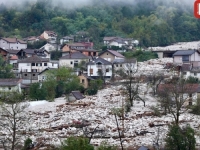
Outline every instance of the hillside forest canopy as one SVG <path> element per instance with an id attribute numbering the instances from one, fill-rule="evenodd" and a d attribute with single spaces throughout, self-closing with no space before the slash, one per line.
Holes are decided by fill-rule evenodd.
<path id="1" fill-rule="evenodd" d="M 110 2 L 110 3 L 105 0 L 91 0 L 90 3 L 81 7 L 67 7 L 66 1 L 59 1 L 51 0 L 44 0 L 30 1 L 26 0 L 21 3 L 13 3 L 13 5 L 7 5 L 3 3 L 0 4 L 0 37 L 13 37 L 24 38 L 30 36 L 38 36 L 45 30 L 53 30 L 61 37 L 74 34 L 79 31 L 85 31 L 89 33 L 89 40 L 94 42 L 95 48 L 101 48 L 103 37 L 108 36 L 118 36 L 126 38 L 133 38 L 139 40 L 141 47 L 160 46 L 165 46 L 177 42 L 200 40 L 199 34 L 200 28 L 200 21 L 193 16 L 193 3 L 191 0 L 191 4 L 188 2 L 173 0 L 167 0 L 167 2 L 162 0 L 130 0 L 125 2 L 118 0 Z"/>

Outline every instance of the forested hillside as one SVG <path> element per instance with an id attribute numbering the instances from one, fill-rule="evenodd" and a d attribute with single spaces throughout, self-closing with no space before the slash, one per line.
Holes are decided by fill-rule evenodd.
<path id="1" fill-rule="evenodd" d="M 140 46 L 163 46 L 180 41 L 187 41 L 200 40 L 199 32 L 200 30 L 200 21 L 193 16 L 193 2 L 189 3 L 183 2 L 184 1 L 179 2 L 175 0 L 167 0 L 167 2 L 160 0 L 129 0 L 125 2 L 118 0 L 110 2 L 110 3 L 105 0 L 92 0 L 85 4 L 85 2 L 81 8 L 81 2 L 77 1 L 78 7 L 74 7 L 67 1 L 37 0 L 36 2 L 32 1 L 26 1 L 22 3 L 16 3 L 8 7 L 3 2 L 0 6 L 0 36 L 3 37 L 16 37 L 15 36 L 23 38 L 29 36 L 38 36 L 45 30 L 52 30 L 58 33 L 59 37 L 65 36 L 71 34 L 73 34 L 78 31 L 85 31 L 89 32 L 90 40 L 94 42 L 97 47 L 99 46 L 104 36 L 117 36 L 134 38 L 140 40 Z"/>

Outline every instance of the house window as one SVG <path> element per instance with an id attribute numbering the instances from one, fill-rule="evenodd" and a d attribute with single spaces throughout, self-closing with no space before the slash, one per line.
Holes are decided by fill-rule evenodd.
<path id="1" fill-rule="evenodd" d="M 30 71 L 34 72 L 37 72 L 37 69 L 33 69 Z"/>
<path id="2" fill-rule="evenodd" d="M 35 66 L 35 63 L 32 63 L 31 66 Z"/>
<path id="3" fill-rule="evenodd" d="M 120 64 L 120 67 L 122 67 L 122 64 Z"/>
<path id="4" fill-rule="evenodd" d="M 116 64 L 116 67 L 118 67 L 118 64 Z"/>
<path id="5" fill-rule="evenodd" d="M 10 90 L 11 90 L 11 87 L 7 88 Z"/>
<path id="6" fill-rule="evenodd" d="M 188 72 L 183 72 L 183 75 L 186 75 L 187 73 Z"/>
<path id="7" fill-rule="evenodd" d="M 184 62 L 188 62 L 189 60 L 189 56 L 187 54 L 186 56 L 182 56 L 182 61 Z"/>
<path id="8" fill-rule="evenodd" d="M 35 76 L 35 74 L 32 75 Z"/>
<path id="9" fill-rule="evenodd" d="M 194 76 L 197 76 L 197 73 L 194 73 Z"/>
<path id="10" fill-rule="evenodd" d="M 73 61 L 71 61 L 70 63 L 72 66 L 73 62 Z"/>
<path id="11" fill-rule="evenodd" d="M 84 81 L 86 80 L 82 79 L 82 83 L 86 82 Z"/>
<path id="12" fill-rule="evenodd" d="M 44 63 L 44 66 L 47 66 L 47 63 Z"/>
<path id="13" fill-rule="evenodd" d="M 42 76 L 43 81 L 45 78 L 45 76 Z"/>
<path id="14" fill-rule="evenodd" d="M 96 56 L 96 52 L 93 52 L 93 56 Z"/>
<path id="15" fill-rule="evenodd" d="M 109 72 L 109 69 L 107 67 L 106 72 Z"/>
<path id="16" fill-rule="evenodd" d="M 74 67 L 78 67 L 78 60 L 75 60 L 74 63 Z"/>
<path id="17" fill-rule="evenodd" d="M 107 54 L 108 56 L 108 53 Z"/>
<path id="18" fill-rule="evenodd" d="M 93 69 L 90 69 L 90 75 L 94 74 L 93 73 Z"/>
<path id="19" fill-rule="evenodd" d="M 27 74 L 24 74 L 24 76 L 27 76 Z"/>

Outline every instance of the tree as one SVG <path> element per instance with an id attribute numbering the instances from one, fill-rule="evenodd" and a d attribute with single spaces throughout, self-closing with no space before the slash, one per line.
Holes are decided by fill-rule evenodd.
<path id="1" fill-rule="evenodd" d="M 139 98 L 139 78 L 136 74 L 138 70 L 137 61 L 135 64 L 135 60 L 131 59 L 127 59 L 125 64 L 124 64 L 120 70 L 116 71 L 117 75 L 118 74 L 125 79 L 123 88 L 123 94 L 126 95 L 127 99 L 127 102 L 131 105 L 129 106 L 133 106 L 133 100 L 136 100 L 134 99 Z"/>
<path id="2" fill-rule="evenodd" d="M 44 86 L 47 90 L 48 91 L 47 94 L 48 99 L 52 100 L 56 97 L 58 97 L 62 95 L 63 94 L 69 94 L 71 91 L 76 90 L 83 90 L 83 86 L 79 83 L 79 81 L 78 77 L 74 74 L 72 69 L 70 68 L 60 67 L 60 68 L 52 70 L 49 70 L 47 73 L 47 78 L 45 82 L 43 82 Z M 49 92 L 50 90 L 51 92 L 51 93 Z"/>
<path id="3" fill-rule="evenodd" d="M 13 91 L 14 92 L 1 92 L 0 95 L 0 103 L 1 101 L 0 110 L 1 117 L 0 122 L 0 131 L 4 131 L 5 134 L 6 132 L 6 136 L 0 138 L 0 142 L 2 143 L 5 150 L 15 150 L 19 146 L 21 138 L 18 134 L 22 126 L 26 127 L 25 124 L 27 122 L 28 118 L 28 116 L 24 114 L 25 110 L 28 106 L 23 100 L 24 100 L 23 94 Z"/>
<path id="4" fill-rule="evenodd" d="M 81 137 L 68 137 L 67 140 L 65 140 L 62 144 L 61 148 L 59 149 L 64 150 L 94 150 L 94 147 L 93 146 L 89 144 L 89 140 L 87 138 Z"/>
<path id="5" fill-rule="evenodd" d="M 179 119 L 180 115 L 185 111 L 182 111 L 188 100 L 192 100 L 192 94 L 197 91 L 198 87 L 196 84 L 187 84 L 186 81 L 181 78 L 173 78 L 170 84 L 160 84 L 158 88 L 158 95 L 160 98 L 160 100 L 161 106 L 165 108 L 165 111 L 167 111 L 173 116 L 175 124 L 178 125 L 179 123 Z"/>
<path id="6" fill-rule="evenodd" d="M 158 72 L 152 72 L 151 74 L 147 75 L 147 81 L 150 87 L 151 87 L 153 91 L 153 95 L 155 96 L 158 86 L 161 82 L 162 80 L 163 82 L 164 76 L 164 75 Z"/>
<path id="7" fill-rule="evenodd" d="M 167 150 L 195 150 L 195 145 L 196 141 L 194 136 L 195 134 L 193 129 L 189 126 L 184 127 L 182 128 L 177 125 L 173 125 L 169 127 L 169 130 L 167 136 L 165 140 L 166 143 L 165 148 Z"/>
<path id="8" fill-rule="evenodd" d="M 47 91 L 44 86 L 45 85 L 43 85 L 40 83 L 32 83 L 29 90 L 29 95 L 31 99 L 36 100 L 44 100 L 45 99 L 47 95 Z"/>
<path id="9" fill-rule="evenodd" d="M 12 71 L 12 66 L 5 61 L 0 54 L 0 78 L 13 78 L 14 77 L 14 73 Z"/>

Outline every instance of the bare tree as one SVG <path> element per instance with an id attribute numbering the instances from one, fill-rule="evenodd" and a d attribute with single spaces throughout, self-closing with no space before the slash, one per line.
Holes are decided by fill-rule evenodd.
<path id="1" fill-rule="evenodd" d="M 27 107 L 28 107 L 27 103 L 23 102 L 23 95 L 17 92 L 1 92 L 0 95 L 1 104 L 0 107 L 0 115 L 1 113 L 0 120 L 0 132 L 6 136 L 2 137 L 1 135 L 0 139 L 0 143 L 1 142 L 5 150 L 16 150 L 20 143 L 19 141 L 21 138 L 19 134 L 21 128 L 23 131 L 22 127 L 26 127 L 25 123 L 27 118 L 24 112 Z"/>
<path id="2" fill-rule="evenodd" d="M 164 75 L 158 72 L 153 71 L 151 74 L 147 75 L 147 81 L 148 85 L 152 88 L 153 92 L 154 97 L 155 96 L 158 86 L 163 80 L 164 79 Z"/>
<path id="3" fill-rule="evenodd" d="M 135 62 L 135 59 L 127 59 L 123 64 L 121 68 L 122 69 L 117 70 L 116 73 L 117 74 L 119 74 L 122 78 L 123 76 L 124 81 L 122 82 L 124 83 L 123 94 L 126 95 L 127 99 L 127 102 L 131 105 L 129 106 L 133 106 L 133 100 L 134 100 L 139 97 L 139 85 L 140 77 L 138 76 L 136 76 L 136 74 L 138 70 L 137 62 Z"/>
<path id="4" fill-rule="evenodd" d="M 187 84 L 186 81 L 181 78 L 182 79 L 177 79 L 172 82 L 169 84 L 160 84 L 158 87 L 158 94 L 160 98 L 161 106 L 165 108 L 165 112 L 166 112 L 170 113 L 173 117 L 176 125 L 180 124 L 179 123 L 179 118 L 181 114 L 181 113 L 185 112 L 181 110 L 186 110 L 185 106 L 187 102 L 192 102 L 192 93 L 193 95 L 196 91 L 197 92 L 199 85 L 197 84 Z"/>

